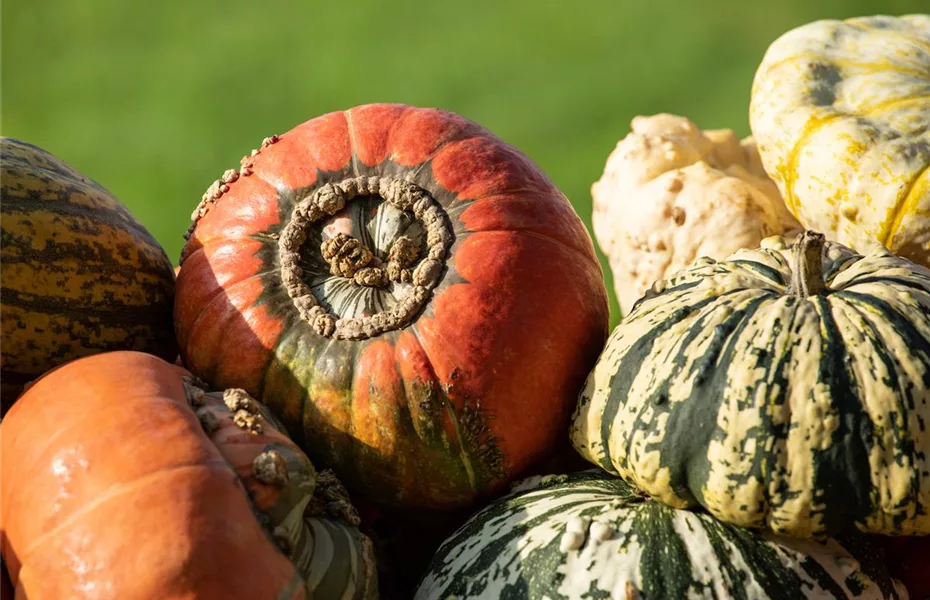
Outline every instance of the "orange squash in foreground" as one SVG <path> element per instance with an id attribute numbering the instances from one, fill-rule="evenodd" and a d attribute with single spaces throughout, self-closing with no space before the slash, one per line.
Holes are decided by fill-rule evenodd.
<path id="1" fill-rule="evenodd" d="M 16 598 L 105 598 L 136 599 L 212 598 L 295 599 L 306 597 L 302 577 L 254 516 L 252 503 L 235 472 L 206 434 L 186 397 L 181 369 L 146 353 L 120 352 L 91 356 L 56 369 L 34 384 L 12 408 L 0 426 L 3 476 L 0 491 L 3 560 L 16 587 Z"/>

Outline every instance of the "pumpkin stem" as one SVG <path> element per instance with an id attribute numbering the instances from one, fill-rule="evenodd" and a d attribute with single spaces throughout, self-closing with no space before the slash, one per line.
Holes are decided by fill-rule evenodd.
<path id="1" fill-rule="evenodd" d="M 330 266 L 330 274 L 353 279 L 357 285 L 369 287 L 382 287 L 393 281 L 400 283 L 411 283 L 413 276 L 409 268 L 419 259 L 419 249 L 414 241 L 407 236 L 400 236 L 393 244 L 390 250 L 387 265 L 383 265 L 381 261 L 357 239 L 343 233 L 338 233 L 334 237 L 324 240 L 321 245 L 321 253 L 324 259 Z"/>
<path id="2" fill-rule="evenodd" d="M 407 180 L 390 177 L 370 177 L 360 176 L 320 186 L 295 203 L 290 220 L 280 232 L 278 244 L 282 281 L 301 318 L 313 327 L 319 335 L 339 339 L 364 339 L 407 325 L 426 303 L 440 278 L 448 252 L 454 238 L 446 213 L 426 190 Z M 426 255 L 421 257 L 418 245 L 405 235 L 400 237 L 391 245 L 386 266 L 356 239 L 341 233 L 323 242 L 319 250 L 333 275 L 351 278 L 356 285 L 371 287 L 385 286 L 392 282 L 410 284 L 397 304 L 381 313 L 352 318 L 340 318 L 323 308 L 302 276 L 301 250 L 308 236 L 306 231 L 312 224 L 336 214 L 353 198 L 378 195 L 397 209 L 410 213 L 421 223 L 426 234 Z"/>
<path id="3" fill-rule="evenodd" d="M 823 263 L 823 250 L 826 238 L 823 234 L 811 231 L 805 231 L 799 235 L 794 249 L 793 260 L 794 264 L 791 285 L 792 293 L 801 298 L 822 294 L 828 289 L 824 282 Z"/>

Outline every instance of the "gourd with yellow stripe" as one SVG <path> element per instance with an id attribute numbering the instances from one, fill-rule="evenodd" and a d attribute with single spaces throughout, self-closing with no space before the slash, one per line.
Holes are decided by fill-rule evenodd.
<path id="1" fill-rule="evenodd" d="M 879 247 L 864 256 L 808 230 L 793 244 L 781 237 L 767 238 L 759 249 L 738 251 L 720 263 L 707 258 L 653 287 L 612 334 L 580 397 L 571 430 L 573 444 L 585 457 L 676 509 L 701 505 L 721 521 L 803 537 L 830 535 L 856 527 L 862 531 L 895 535 L 930 535 L 930 310 L 930 271 Z"/>
<path id="2" fill-rule="evenodd" d="M 755 75 L 750 102 L 750 122 L 765 170 L 776 182 L 787 205 L 804 227 L 824 232 L 830 238 L 863 253 L 877 240 L 895 253 L 930 267 L 930 15 L 915 14 L 898 17 L 882 16 L 812 22 L 784 34 L 769 47 Z"/>
<path id="3" fill-rule="evenodd" d="M 2 239 L 0 246 L 0 308 L 2 327 L 0 346 L 0 376 L 4 411 L 16 399 L 25 384 L 52 368 L 75 358 L 111 350 L 135 350 L 151 353 L 170 361 L 177 356 L 172 321 L 174 278 L 171 263 L 156 240 L 112 194 L 53 155 L 33 145 L 6 137 L 0 139 L 0 204 Z"/>

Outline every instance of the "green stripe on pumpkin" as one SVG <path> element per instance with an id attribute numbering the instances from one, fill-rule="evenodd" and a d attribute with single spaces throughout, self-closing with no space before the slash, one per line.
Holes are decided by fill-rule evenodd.
<path id="1" fill-rule="evenodd" d="M 725 524 L 704 513 L 678 510 L 647 499 L 626 483 L 598 469 L 564 476 L 537 478 L 477 513 L 440 547 L 418 588 L 416 600 L 487 598 L 541 599 L 608 598 L 647 600 L 687 598 L 796 600 L 800 598 L 899 598 L 888 574 L 872 565 L 865 566 L 859 540 L 841 543 L 831 538 L 821 542 L 794 539 Z M 601 541 L 594 539 L 590 526 L 579 548 L 563 551 L 559 546 L 570 522 L 583 517 L 609 525 L 611 536 Z"/>

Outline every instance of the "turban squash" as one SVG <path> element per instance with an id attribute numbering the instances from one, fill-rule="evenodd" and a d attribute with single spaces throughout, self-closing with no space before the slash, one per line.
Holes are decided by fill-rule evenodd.
<path id="1" fill-rule="evenodd" d="M 577 393 L 606 339 L 608 326 L 607 292 L 590 237 L 566 198 L 530 160 L 477 125 L 449 111 L 378 104 L 323 115 L 269 139 L 211 186 L 195 213 L 178 275 L 175 323 L 184 364 L 213 387 L 241 387 L 269 406 L 315 463 L 333 468 L 350 489 L 376 502 L 406 507 L 453 508 L 492 491 L 545 455 L 565 433 Z"/>
<path id="2" fill-rule="evenodd" d="M 371 544 L 353 525 L 356 518 L 331 476 L 316 473 L 308 458 L 283 434 L 268 411 L 241 390 L 207 394 L 186 371 L 151 355 L 134 352 L 114 352 L 85 357 L 56 369 L 28 389 L 0 425 L 3 479 L 0 483 L 1 551 L 18 594 L 31 598 L 219 598 L 292 599 L 310 597 L 361 600 L 376 597 L 377 589 Z"/>
<path id="3" fill-rule="evenodd" d="M 844 20 L 824 20 L 810 23 L 785 33 L 769 47 L 755 75 L 750 99 L 750 123 L 766 171 L 776 182 L 787 205 L 804 227 L 824 232 L 830 238 L 863 253 L 877 241 L 901 256 L 930 267 L 930 15 L 874 16 Z"/>
<path id="4" fill-rule="evenodd" d="M 739 251 L 720 263 L 708 258 L 656 285 L 615 330 L 582 392 L 571 429 L 574 446 L 589 460 L 624 478 L 657 499 L 678 508 L 702 505 L 721 521 L 802 537 L 818 537 L 856 527 L 867 532 L 900 535 L 930 535 L 930 310 L 930 270 L 880 249 L 863 256 L 808 230 L 793 245 L 780 237 L 765 239 L 760 249 Z"/>
<path id="5" fill-rule="evenodd" d="M 532 478 L 472 517 L 440 547 L 416 593 L 415 600 L 502 598 L 545 598 L 553 600 L 585 598 L 637 599 L 724 598 L 764 600 L 831 599 L 904 599 L 908 597 L 882 566 L 875 550 L 860 539 L 801 540 L 722 523 L 705 513 L 674 509 L 649 499 L 622 480 L 596 469 L 572 474 Z"/>
<path id="6" fill-rule="evenodd" d="M 149 352 L 173 361 L 177 353 L 172 324 L 174 281 L 171 263 L 155 239 L 112 194 L 56 157 L 31 144 L 5 137 L 0 138 L 0 283 L 0 306 L 2 337 L 0 341 L 0 400 L 6 409 L 20 393 L 24 385 L 55 366 L 82 356 L 113 350 L 135 350 Z"/>

